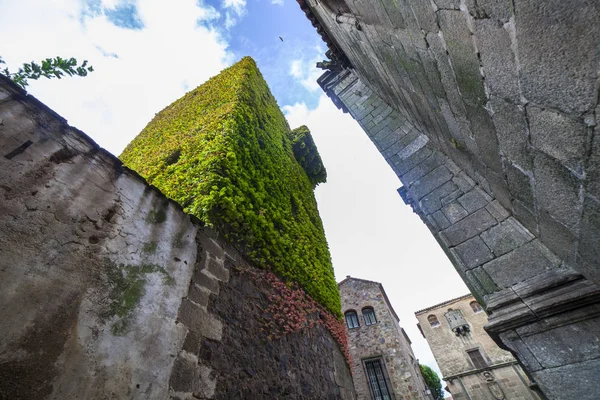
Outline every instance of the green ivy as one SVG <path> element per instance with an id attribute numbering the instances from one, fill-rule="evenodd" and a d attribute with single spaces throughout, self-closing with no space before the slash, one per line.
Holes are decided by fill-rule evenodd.
<path id="1" fill-rule="evenodd" d="M 288 136 L 290 137 L 295 158 L 305 170 L 313 186 L 326 182 L 327 174 L 309 129 L 303 125 L 289 132 Z"/>
<path id="2" fill-rule="evenodd" d="M 291 134 L 289 126 L 254 61 L 247 56 L 161 111 L 127 147 L 120 157 L 126 165 L 139 173 L 166 195 L 181 204 L 185 211 L 218 228 L 243 249 L 248 257 L 259 266 L 269 268 L 287 280 L 297 282 L 317 301 L 340 317 L 340 301 L 327 244 L 313 191 L 314 185 L 325 180 L 325 172 L 309 133 Z M 301 159 L 308 172 L 296 161 L 291 141 L 306 143 L 310 149 Z M 321 167 L 315 169 L 317 159 Z"/>

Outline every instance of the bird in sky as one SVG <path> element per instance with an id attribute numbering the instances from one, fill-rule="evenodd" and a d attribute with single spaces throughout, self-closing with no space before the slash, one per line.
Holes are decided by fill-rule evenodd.
<path id="1" fill-rule="evenodd" d="M 283 43 L 284 39 L 280 36 L 279 37 L 279 38 Z"/>

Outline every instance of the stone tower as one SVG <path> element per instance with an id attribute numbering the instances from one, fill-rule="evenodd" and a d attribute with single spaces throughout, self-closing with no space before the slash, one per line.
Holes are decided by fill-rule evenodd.
<path id="1" fill-rule="evenodd" d="M 412 350 L 410 340 L 404 330 L 399 324 L 399 319 L 390 303 L 381 283 L 350 277 L 349 276 L 338 284 L 345 318 L 352 364 L 352 372 L 358 400 L 429 400 L 418 362 Z"/>
<path id="2" fill-rule="evenodd" d="M 506 399 L 515 400 L 539 400 L 539 396 L 528 387 L 531 383 L 514 357 L 507 351 L 500 349 L 483 328 L 488 321 L 486 313 L 472 295 L 466 295 L 417 311 L 415 315 L 419 321 L 418 327 L 428 343 L 435 357 L 449 391 L 455 400 L 465 400 L 469 399 L 488 400 Z"/>

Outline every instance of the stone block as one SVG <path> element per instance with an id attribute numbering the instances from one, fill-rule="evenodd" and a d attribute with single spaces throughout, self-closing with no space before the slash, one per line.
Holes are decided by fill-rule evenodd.
<path id="1" fill-rule="evenodd" d="M 572 364 L 550 369 L 543 369 L 532 374 L 535 380 L 543 391 L 552 395 L 551 400 L 571 399 L 584 400 L 596 400 L 598 396 L 595 391 L 590 391 L 588 386 L 583 382 L 600 382 L 600 375 L 599 360 L 592 360 L 581 363 Z M 581 385 L 573 384 L 573 382 L 581 382 Z"/>
<path id="2" fill-rule="evenodd" d="M 534 160 L 535 196 L 539 207 L 547 212 L 558 221 L 571 229 L 575 228 L 579 221 L 579 216 L 582 204 L 581 203 L 579 194 L 581 183 L 574 175 L 557 161 L 538 152 Z"/>
<path id="3" fill-rule="evenodd" d="M 509 162 L 505 162 L 505 169 L 510 195 L 524 204 L 529 209 L 534 209 L 534 202 L 533 189 L 530 176 L 519 169 Z"/>
<path id="4" fill-rule="evenodd" d="M 466 193 L 457 200 L 470 214 L 480 209 L 485 207 L 492 201 L 491 197 L 484 192 L 478 188 L 474 188 Z"/>
<path id="5" fill-rule="evenodd" d="M 446 162 L 447 158 L 445 155 L 440 152 L 435 152 L 428 158 L 423 161 L 401 177 L 402 184 L 409 186 L 417 180 L 421 178 L 435 169 Z"/>
<path id="6" fill-rule="evenodd" d="M 585 200 L 581 223 L 578 252 L 577 258 L 578 262 L 578 267 L 584 275 L 600 284 L 600 203 L 588 196 Z"/>
<path id="7" fill-rule="evenodd" d="M 550 216 L 546 211 L 542 210 L 539 213 L 538 220 L 539 236 L 540 240 L 560 258 L 568 264 L 575 262 L 576 254 L 576 238 L 573 232 Z"/>
<path id="8" fill-rule="evenodd" d="M 451 203 L 444 206 L 441 210 L 450 222 L 452 224 L 457 222 L 469 215 L 469 212 L 463 208 L 459 202 L 455 201 Z"/>
<path id="9" fill-rule="evenodd" d="M 512 4 L 510 0 L 466 0 L 466 4 L 469 11 L 475 18 L 480 19 L 480 18 L 487 19 L 494 19 L 504 21 L 508 21 L 512 13 Z"/>
<path id="10" fill-rule="evenodd" d="M 485 174 L 486 178 L 485 180 L 489 186 L 494 198 L 498 200 L 506 209 L 511 209 L 511 195 L 505 177 L 489 169 L 485 169 Z M 484 190 L 485 186 L 481 185 Z"/>
<path id="11" fill-rule="evenodd" d="M 497 224 L 497 222 L 487 210 L 481 209 L 458 222 L 442 232 L 443 235 L 451 247 L 457 245 L 475 236 Z"/>
<path id="12" fill-rule="evenodd" d="M 461 171 L 458 175 L 453 178 L 453 182 L 457 185 L 460 190 L 466 193 L 467 192 L 474 186 L 475 186 L 475 182 L 465 173 Z"/>
<path id="13" fill-rule="evenodd" d="M 434 59 L 436 60 L 437 68 L 440 74 L 440 78 L 449 104 L 452 111 L 457 120 L 466 120 L 466 113 L 462 99 L 457 87 L 457 84 L 453 69 L 450 65 L 445 45 L 438 34 L 430 33 L 425 37 L 428 43 Z"/>
<path id="14" fill-rule="evenodd" d="M 426 32 L 434 32 L 434 33 L 438 31 L 438 27 L 435 14 L 433 7 L 429 1 L 415 0 L 408 0 L 411 7 L 418 22 L 420 29 Z"/>
<path id="15" fill-rule="evenodd" d="M 512 205 L 513 214 L 517 219 L 520 222 L 531 232 L 536 235 L 539 233 L 539 229 L 538 224 L 537 217 L 532 210 L 531 210 L 518 200 L 513 200 Z"/>
<path id="16" fill-rule="evenodd" d="M 534 236 L 514 218 L 510 217 L 498 225 L 491 228 L 480 235 L 483 240 L 496 256 L 500 256 L 509 252 L 517 248 L 534 239 Z"/>
<path id="17" fill-rule="evenodd" d="M 503 221 L 510 216 L 510 213 L 496 200 L 494 200 L 485 207 L 488 212 L 499 222 Z"/>
<path id="18" fill-rule="evenodd" d="M 451 59 L 457 83 L 461 93 L 463 102 L 467 105 L 475 107 L 484 105 L 486 101 L 485 91 L 482 77 L 480 73 L 480 66 L 471 35 L 466 14 L 460 11 L 440 10 L 437 14 L 440 27 L 443 33 L 448 53 Z"/>
<path id="19" fill-rule="evenodd" d="M 435 213 L 431 214 L 431 217 L 438 229 L 438 230 L 442 230 L 448 228 L 451 224 L 449 220 L 446 217 L 441 211 L 436 211 Z"/>
<path id="20" fill-rule="evenodd" d="M 497 285 L 501 288 L 507 288 L 517 283 L 521 282 L 534 276 L 545 272 L 558 266 L 556 260 L 548 258 L 547 251 L 538 240 L 534 240 L 512 251 L 489 262 L 483 266 L 485 270 Z"/>
<path id="21" fill-rule="evenodd" d="M 184 299 L 179 310 L 177 321 L 185 325 L 188 329 L 209 339 L 217 340 L 221 340 L 222 334 L 222 323 L 215 316 L 211 314 L 203 307 L 198 306 L 187 299 Z"/>
<path id="22" fill-rule="evenodd" d="M 444 204 L 442 204 L 442 199 L 456 192 L 459 188 L 451 181 L 444 184 L 427 195 L 421 199 L 420 204 L 421 207 L 424 212 L 429 214 L 439 210 Z"/>
<path id="23" fill-rule="evenodd" d="M 511 103 L 518 104 L 520 101 L 520 95 L 518 83 L 518 75 L 515 55 L 511 47 L 511 40 L 509 32 L 506 30 L 502 22 L 492 19 L 475 20 L 475 38 L 480 54 L 481 60 L 485 74 L 485 83 L 488 88 L 490 93 L 504 99 L 508 99 Z M 488 0 L 488 4 L 495 1 Z M 507 10 L 511 9 L 507 6 Z"/>
<path id="24" fill-rule="evenodd" d="M 564 165 L 580 174 L 583 174 L 583 169 L 582 160 L 586 152 L 586 146 L 588 139 L 587 128 L 583 122 L 552 110 L 540 108 L 530 105 L 527 109 L 531 139 L 531 143 L 539 150 L 561 161 Z"/>
<path id="25" fill-rule="evenodd" d="M 596 317 L 588 320 L 572 323 L 532 335 L 524 335 L 523 340 L 526 344 L 536 356 L 541 365 L 545 368 L 552 368 L 559 367 L 563 365 L 579 363 L 590 360 L 600 359 L 600 318 Z M 582 336 L 581 332 L 588 332 Z"/>
<path id="26" fill-rule="evenodd" d="M 479 266 L 493 259 L 494 256 L 487 245 L 482 241 L 480 237 L 477 236 L 469 240 L 454 248 L 454 250 L 466 268 L 471 269 Z"/>
<path id="27" fill-rule="evenodd" d="M 429 141 L 428 137 L 422 134 L 420 134 L 410 143 L 404 148 L 395 154 L 401 159 L 406 159 L 426 146 Z"/>
<path id="28" fill-rule="evenodd" d="M 600 15 L 600 6 L 597 1 L 577 0 L 566 2 L 559 0 L 548 0 L 541 3 L 536 0 L 515 1 L 516 32 L 518 44 L 521 86 L 524 97 L 534 103 L 562 110 L 569 113 L 582 113 L 590 110 L 597 100 L 596 83 L 600 51 L 597 46 L 600 35 L 600 26 L 597 22 Z"/>
<path id="29" fill-rule="evenodd" d="M 418 130 L 412 130 L 402 137 L 387 149 L 382 151 L 381 152 L 386 159 L 391 157 L 399 152 L 411 144 L 416 139 L 421 135 Z"/>
<path id="30" fill-rule="evenodd" d="M 200 374 L 200 367 L 194 357 L 183 352 L 175 360 L 171 374 L 170 381 L 170 388 L 176 392 L 194 392 L 201 389 Z"/>
<path id="31" fill-rule="evenodd" d="M 187 297 L 195 303 L 204 307 L 208 306 L 209 297 L 211 292 L 204 288 L 202 288 L 193 283 L 191 283 L 189 291 Z"/>
<path id="32" fill-rule="evenodd" d="M 485 270 L 481 267 L 477 267 L 466 272 L 468 284 L 477 290 L 476 291 L 479 296 L 483 296 L 491 294 L 499 290 L 499 288 L 493 280 Z"/>
<path id="33" fill-rule="evenodd" d="M 405 159 L 401 158 L 399 152 L 391 158 L 391 161 L 396 168 L 399 174 L 402 175 L 409 171 L 421 162 L 429 157 L 433 152 L 429 147 L 422 147 L 410 155 Z"/>
<path id="34" fill-rule="evenodd" d="M 460 9 L 460 0 L 433 0 L 437 7 L 441 9 L 445 9 L 458 10 Z"/>
<path id="35" fill-rule="evenodd" d="M 207 269 L 214 277 L 220 281 L 224 282 L 228 282 L 229 278 L 229 273 L 228 269 L 224 267 L 224 262 L 213 258 L 208 261 Z"/>
<path id="36" fill-rule="evenodd" d="M 451 179 L 454 175 L 448 169 L 445 165 L 441 165 L 428 174 L 416 181 L 410 186 L 410 190 L 414 198 L 418 200 L 422 198 Z"/>
<path id="37" fill-rule="evenodd" d="M 204 269 L 205 270 L 198 271 L 197 269 L 193 277 L 193 282 L 202 287 L 206 288 L 211 292 L 215 294 L 219 294 L 219 284 L 218 280 Z"/>

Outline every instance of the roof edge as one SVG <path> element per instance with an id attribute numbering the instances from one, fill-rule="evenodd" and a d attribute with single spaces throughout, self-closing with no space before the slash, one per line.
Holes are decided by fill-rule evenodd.
<path id="1" fill-rule="evenodd" d="M 474 297 L 471 293 L 465 295 L 445 301 L 441 303 L 422 309 L 415 312 L 415 316 L 423 313 L 424 312 L 453 303 L 454 302 L 462 300 L 471 297 L 475 298 Z"/>
<path id="2" fill-rule="evenodd" d="M 392 314 L 399 323 L 400 320 L 391 303 L 387 295 L 383 286 L 380 282 L 373 281 L 359 278 L 354 278 L 349 275 L 344 279 L 338 283 L 338 288 L 343 284 L 351 280 L 360 281 L 377 285 L 382 293 L 385 301 L 392 313 Z"/>

